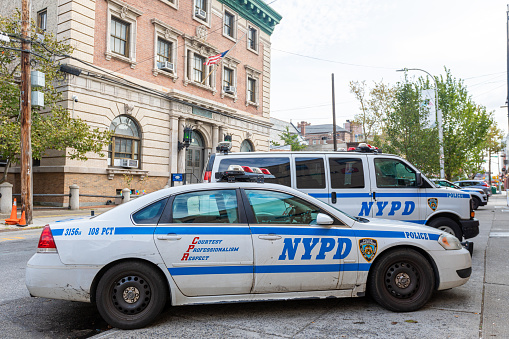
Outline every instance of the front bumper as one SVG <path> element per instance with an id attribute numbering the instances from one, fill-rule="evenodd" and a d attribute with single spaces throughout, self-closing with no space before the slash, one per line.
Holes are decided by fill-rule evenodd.
<path id="1" fill-rule="evenodd" d="M 78 265 L 64 265 L 60 259 L 58 253 L 37 253 L 27 262 L 26 275 L 26 284 L 31 296 L 75 301 L 90 302 L 90 289 L 94 278 L 99 271 L 101 267 Z"/>
<path id="2" fill-rule="evenodd" d="M 479 233 L 479 220 L 475 219 L 463 220 L 465 219 L 459 220 L 459 222 L 462 230 L 463 236 L 466 239 L 472 238 L 478 235 Z"/>
<path id="3" fill-rule="evenodd" d="M 449 289 L 455 287 L 465 284 L 469 279 L 472 265 L 470 253 L 465 248 L 458 250 L 432 251 L 434 255 L 439 275 L 439 280 L 440 282 L 437 290 Z"/>

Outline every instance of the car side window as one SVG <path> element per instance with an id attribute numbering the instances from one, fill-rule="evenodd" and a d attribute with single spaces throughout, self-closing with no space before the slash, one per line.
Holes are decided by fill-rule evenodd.
<path id="1" fill-rule="evenodd" d="M 295 157 L 296 174 L 296 178 L 297 188 L 304 189 L 326 188 L 325 178 L 324 162 L 323 158 L 313 158 Z"/>
<path id="2" fill-rule="evenodd" d="M 236 165 L 261 168 L 266 169 L 270 174 L 265 176 L 264 181 L 268 183 L 273 183 L 287 186 L 291 186 L 290 157 L 250 157 L 244 158 L 235 156 L 231 158 L 222 159 L 219 165 L 218 172 L 226 171 L 230 165 Z"/>
<path id="3" fill-rule="evenodd" d="M 164 198 L 153 203 L 136 212 L 132 216 L 134 223 L 139 224 L 157 224 L 166 205 L 168 198 Z"/>
<path id="4" fill-rule="evenodd" d="M 209 191 L 191 192 L 178 195 L 174 198 L 172 208 L 172 217 L 173 223 L 223 223 L 238 223 L 238 207 L 236 190 L 211 190 Z"/>
<path id="5" fill-rule="evenodd" d="M 377 187 L 382 188 L 402 188 L 417 187 L 417 176 L 415 171 L 403 162 L 395 159 L 389 159 L 377 158 L 375 161 L 375 170 Z"/>
<path id="6" fill-rule="evenodd" d="M 256 223 L 261 224 L 278 224 L 307 225 L 314 224 L 318 213 L 320 212 L 320 208 L 302 199 L 286 193 L 272 191 L 256 190 L 245 190 L 249 203 L 253 211 Z"/>
<path id="7" fill-rule="evenodd" d="M 363 164 L 361 159 L 355 158 L 330 158 L 329 161 L 331 180 L 331 188 L 338 189 L 361 188 L 365 187 Z"/>

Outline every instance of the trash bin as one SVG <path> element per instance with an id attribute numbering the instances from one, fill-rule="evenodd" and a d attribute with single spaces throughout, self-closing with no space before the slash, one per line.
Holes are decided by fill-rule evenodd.
<path id="1" fill-rule="evenodd" d="M 491 190 L 492 194 L 496 194 L 497 192 L 496 186 L 491 186 Z"/>

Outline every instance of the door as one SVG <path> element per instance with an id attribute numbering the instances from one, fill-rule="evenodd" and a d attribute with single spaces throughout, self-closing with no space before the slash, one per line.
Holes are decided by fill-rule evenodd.
<path id="1" fill-rule="evenodd" d="M 328 203 L 333 206 L 349 214 L 356 216 L 371 216 L 372 206 L 373 204 L 369 176 L 369 168 L 366 156 L 356 156 L 354 155 L 345 157 L 333 156 L 327 156 L 327 161 L 330 178 L 329 198 Z"/>
<path id="2" fill-rule="evenodd" d="M 370 212 L 372 217 L 386 218 L 418 223 L 422 224 L 425 222 L 424 217 L 420 215 L 424 209 L 425 193 L 421 194 L 422 189 L 418 187 L 416 170 L 400 159 L 374 156 L 368 157 L 370 168 L 375 169 L 370 171 L 371 175 L 372 189 L 373 204 Z"/>
<path id="3" fill-rule="evenodd" d="M 250 293 L 253 281 L 253 251 L 250 233 L 243 210 L 238 207 L 238 191 L 233 188 L 223 190 L 215 190 L 197 191 L 176 195 L 168 205 L 170 210 L 164 212 L 163 217 L 157 228 L 154 236 L 157 247 L 171 275 L 180 291 L 187 296 L 196 296 Z"/>
<path id="4" fill-rule="evenodd" d="M 253 238 L 254 256 L 254 293 L 269 293 L 335 289 L 340 285 L 341 269 L 344 258 L 349 255 L 352 249 L 352 242 L 350 238 L 341 236 L 341 232 L 349 228 L 338 221 L 333 225 L 322 226 L 316 224 L 316 217 L 320 209 L 307 201 L 284 192 L 257 189 L 244 190 L 248 217 Z"/>
<path id="5" fill-rule="evenodd" d="M 204 163 L 204 142 L 202 137 L 199 133 L 195 131 L 193 135 L 192 141 L 189 147 L 186 151 L 186 183 L 197 183 L 201 182 L 201 176 L 203 171 Z"/>

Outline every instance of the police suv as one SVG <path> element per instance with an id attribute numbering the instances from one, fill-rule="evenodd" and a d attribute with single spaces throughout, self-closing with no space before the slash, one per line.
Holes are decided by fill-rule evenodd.
<path id="1" fill-rule="evenodd" d="M 471 196 L 472 200 L 472 207 L 475 211 L 479 206 L 485 206 L 488 202 L 488 196 L 483 189 L 468 187 L 461 187 L 447 180 L 443 179 L 430 179 L 438 188 L 443 187 L 447 189 L 455 189 L 460 190 L 464 192 L 468 192 Z"/>
<path id="2" fill-rule="evenodd" d="M 470 194 L 459 190 L 445 190 L 437 188 L 417 169 L 404 159 L 394 155 L 378 153 L 377 149 L 361 144 L 354 152 L 280 152 L 222 153 L 212 154 L 204 171 L 204 182 L 215 182 L 215 173 L 225 171 L 232 165 L 241 165 L 247 172 L 258 171 L 265 174 L 267 182 L 285 185 L 299 190 L 321 200 L 354 216 L 392 219 L 427 225 L 449 232 L 461 240 L 475 237 L 479 232 L 479 223 L 472 208 Z"/>

